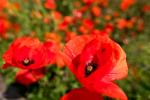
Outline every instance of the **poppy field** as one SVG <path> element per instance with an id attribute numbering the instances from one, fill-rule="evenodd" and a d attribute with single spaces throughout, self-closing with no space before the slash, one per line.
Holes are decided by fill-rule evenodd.
<path id="1" fill-rule="evenodd" d="M 76 100 L 150 100 L 150 0 L 0 0 L 0 100 Z"/>

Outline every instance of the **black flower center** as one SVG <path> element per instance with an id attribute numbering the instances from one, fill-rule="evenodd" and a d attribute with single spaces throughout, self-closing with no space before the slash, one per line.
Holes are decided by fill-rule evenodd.
<path id="1" fill-rule="evenodd" d="M 25 66 L 29 66 L 29 65 L 34 63 L 34 61 L 28 58 L 25 58 L 22 62 L 23 65 Z"/>
<path id="2" fill-rule="evenodd" d="M 96 70 L 97 66 L 97 64 L 95 63 L 88 63 L 85 68 L 85 77 L 87 77 Z"/>

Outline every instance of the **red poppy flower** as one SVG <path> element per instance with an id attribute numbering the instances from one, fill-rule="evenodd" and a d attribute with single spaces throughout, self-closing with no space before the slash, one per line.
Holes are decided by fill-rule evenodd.
<path id="1" fill-rule="evenodd" d="M 115 98 L 118 98 L 123 100 L 127 100 L 127 98 L 123 91 L 114 83 L 114 80 L 116 80 L 124 78 L 127 74 L 128 70 L 126 61 L 126 57 L 125 53 L 122 49 L 117 43 L 113 41 L 107 36 L 102 36 L 98 35 L 92 36 L 86 36 L 82 35 L 84 36 L 80 36 L 73 39 L 68 42 L 65 47 L 64 51 L 65 55 L 66 53 L 65 60 L 70 69 L 74 74 L 81 84 L 89 90 L 92 91 L 108 96 Z"/>
<path id="2" fill-rule="evenodd" d="M 77 33 L 70 31 L 66 31 L 65 33 L 66 35 L 66 39 L 65 37 L 66 42 L 77 36 Z"/>
<path id="3" fill-rule="evenodd" d="M 123 19 L 118 19 L 117 22 L 117 28 L 121 29 L 121 30 L 126 28 L 127 26 L 128 21 L 127 20 L 122 18 Z"/>
<path id="4" fill-rule="evenodd" d="M 52 13 L 54 20 L 58 21 L 63 18 L 62 17 L 62 16 L 61 12 L 57 11 L 53 11 Z"/>
<path id="5" fill-rule="evenodd" d="M 113 25 L 111 23 L 107 23 L 105 26 L 104 30 L 108 33 L 112 33 L 113 31 Z"/>
<path id="6" fill-rule="evenodd" d="M 144 12 L 150 12 L 150 5 L 144 5 L 142 9 Z"/>
<path id="7" fill-rule="evenodd" d="M 7 7 L 8 3 L 8 1 L 6 0 L 1 0 L 0 6 L 0 10 L 2 10 Z"/>
<path id="8" fill-rule="evenodd" d="M 136 18 L 132 17 L 133 18 L 126 20 L 128 19 L 125 19 L 121 18 L 123 19 L 118 19 L 117 22 L 117 27 L 120 29 L 126 29 L 124 28 L 132 29 L 133 28 L 136 21 Z"/>
<path id="9" fill-rule="evenodd" d="M 102 30 L 95 29 L 91 31 L 91 34 L 97 35 L 108 36 L 109 36 L 109 33 L 105 30 L 106 29 Z"/>
<path id="10" fill-rule="evenodd" d="M 85 26 L 85 28 L 89 29 L 87 30 L 92 30 L 94 28 L 94 24 L 92 20 L 90 19 L 83 19 L 83 26 Z"/>
<path id="11" fill-rule="evenodd" d="M 135 4 L 136 0 L 122 0 L 121 5 L 120 6 L 121 10 L 126 11 L 128 8 L 134 4 Z"/>
<path id="12" fill-rule="evenodd" d="M 99 94 L 91 92 L 84 88 L 77 88 L 79 89 L 74 89 L 70 91 L 70 92 L 66 94 L 62 97 L 61 98 L 60 100 L 103 100 L 102 96 Z"/>
<path id="13" fill-rule="evenodd" d="M 91 12 L 95 17 L 99 17 L 101 14 L 101 8 L 97 6 L 93 6 L 91 10 Z"/>
<path id="14" fill-rule="evenodd" d="M 88 5 L 92 5 L 90 4 L 94 3 L 94 0 L 82 0 L 82 2 Z"/>
<path id="15" fill-rule="evenodd" d="M 60 35 L 54 32 L 48 32 L 46 33 L 45 34 L 45 38 L 44 36 L 46 42 L 47 41 L 54 41 L 54 42 L 59 44 L 61 42 L 62 38 Z"/>
<path id="16" fill-rule="evenodd" d="M 55 55 L 55 53 L 49 48 L 53 48 L 54 44 L 51 42 L 42 43 L 36 38 L 24 37 L 22 38 L 16 39 L 10 46 L 8 50 L 4 53 L 3 58 L 4 59 L 6 63 L 3 66 L 3 68 L 7 68 L 9 66 L 15 66 L 19 68 L 28 69 L 37 69 L 45 66 L 52 63 L 53 59 Z"/>
<path id="17" fill-rule="evenodd" d="M 83 33 L 81 34 L 86 34 L 93 30 L 94 26 L 94 22 L 90 19 L 83 19 L 82 21 L 82 25 L 80 26 L 78 30 L 79 30 L 79 32 Z"/>
<path id="18" fill-rule="evenodd" d="M 45 70 L 43 69 L 45 68 L 39 68 L 41 69 L 27 70 L 21 70 L 17 73 L 15 78 L 17 83 L 19 83 L 23 85 L 28 86 L 32 84 L 37 82 L 39 80 L 44 77 Z"/>
<path id="19" fill-rule="evenodd" d="M 53 64 L 56 64 L 58 68 L 59 66 L 61 68 L 65 66 L 65 64 L 63 60 L 63 56 L 62 51 L 61 51 L 63 46 L 61 42 L 62 40 L 61 36 L 55 33 L 51 32 L 47 33 L 45 35 L 45 41 L 53 41 L 51 42 L 55 43 L 55 44 L 52 49 L 50 46 L 50 50 L 51 50 L 56 53 L 53 61 Z"/>
<path id="20" fill-rule="evenodd" d="M 5 37 L 6 37 L 6 33 L 10 26 L 10 24 L 6 18 L 2 16 L 0 16 L 0 36 Z"/>
<path id="21" fill-rule="evenodd" d="M 99 5 L 103 7 L 107 7 L 109 3 L 109 0 L 95 0 Z"/>
<path id="22" fill-rule="evenodd" d="M 55 0 L 46 0 L 45 5 L 44 3 L 45 8 L 50 9 L 56 9 L 56 5 Z"/>
<path id="23" fill-rule="evenodd" d="M 73 22 L 73 18 L 70 16 L 65 16 L 63 22 L 59 24 L 59 30 L 65 30 L 63 31 L 67 30 L 67 29 L 70 23 L 71 24 Z"/>

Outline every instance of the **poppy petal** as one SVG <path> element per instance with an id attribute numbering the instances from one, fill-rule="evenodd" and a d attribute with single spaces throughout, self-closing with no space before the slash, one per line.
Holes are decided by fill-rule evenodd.
<path id="1" fill-rule="evenodd" d="M 100 81 L 102 82 L 95 82 L 97 83 L 93 85 L 93 89 L 92 90 L 94 89 L 96 92 L 102 94 L 113 98 L 117 98 L 123 100 L 128 100 L 126 95 L 125 94 L 121 89 L 121 88 L 116 85 L 115 83 L 111 82 L 104 82 Z"/>
<path id="2" fill-rule="evenodd" d="M 119 51 L 119 57 L 120 57 L 117 63 L 113 69 L 109 72 L 110 73 L 106 75 L 103 79 L 108 81 L 109 79 L 109 81 L 122 79 L 128 75 L 128 69 L 126 59 L 126 55 L 122 48 L 118 45 L 117 44 L 115 48 L 121 49 L 117 51 Z"/>
<path id="3" fill-rule="evenodd" d="M 2 68 L 5 69 L 6 69 L 11 66 L 10 65 L 9 63 L 4 63 L 6 64 L 3 64 Z"/>
<path id="4" fill-rule="evenodd" d="M 62 97 L 61 98 L 60 100 L 103 100 L 102 96 L 96 93 L 91 92 L 87 90 L 84 88 L 77 88 L 79 89 L 74 89 L 70 91 L 70 92 L 66 94 Z"/>
<path id="5" fill-rule="evenodd" d="M 8 63 L 6 63 L 1 67 L 4 69 L 5 69 L 11 65 L 12 61 L 13 50 L 10 46 L 10 49 L 6 51 L 4 55 L 1 57 Z"/>
<path id="6" fill-rule="evenodd" d="M 83 36 L 78 36 L 75 38 L 69 41 L 66 45 L 64 49 L 64 52 L 72 59 L 80 53 L 81 53 L 81 52 L 85 45 L 89 40 L 90 39 L 89 36 L 85 35 Z"/>
<path id="7" fill-rule="evenodd" d="M 90 39 L 91 38 L 87 35 L 82 35 L 84 36 L 78 36 L 71 40 L 67 43 L 64 49 L 64 54 L 65 52 L 66 56 L 64 56 L 64 60 L 69 67 L 72 72 L 74 72 L 74 70 L 73 66 L 69 65 L 71 64 L 71 60 L 73 60 L 76 56 L 80 54 L 85 45 Z"/>
<path id="8" fill-rule="evenodd" d="M 18 72 L 17 73 L 15 79 L 16 77 L 16 82 L 17 82 L 23 85 L 28 86 L 36 82 L 42 78 L 44 77 L 45 69 L 43 68 L 39 68 L 41 69 L 29 70 L 21 70 Z"/>
<path id="9" fill-rule="evenodd" d="M 33 75 L 27 70 L 19 70 L 21 71 L 17 72 L 16 77 L 16 82 L 17 82 L 23 85 L 28 86 L 31 84 L 36 82 L 35 76 L 34 78 Z"/>

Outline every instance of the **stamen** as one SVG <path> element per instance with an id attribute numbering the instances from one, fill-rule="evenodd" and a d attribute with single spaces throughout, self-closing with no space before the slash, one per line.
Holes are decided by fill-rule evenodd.
<path id="1" fill-rule="evenodd" d="M 87 77 L 88 76 L 96 70 L 97 66 L 97 64 L 93 63 L 88 63 L 85 68 L 85 76 Z"/>
<path id="2" fill-rule="evenodd" d="M 27 58 L 25 58 L 22 62 L 23 65 L 25 66 L 29 66 L 29 65 L 34 63 L 34 61 Z"/>

